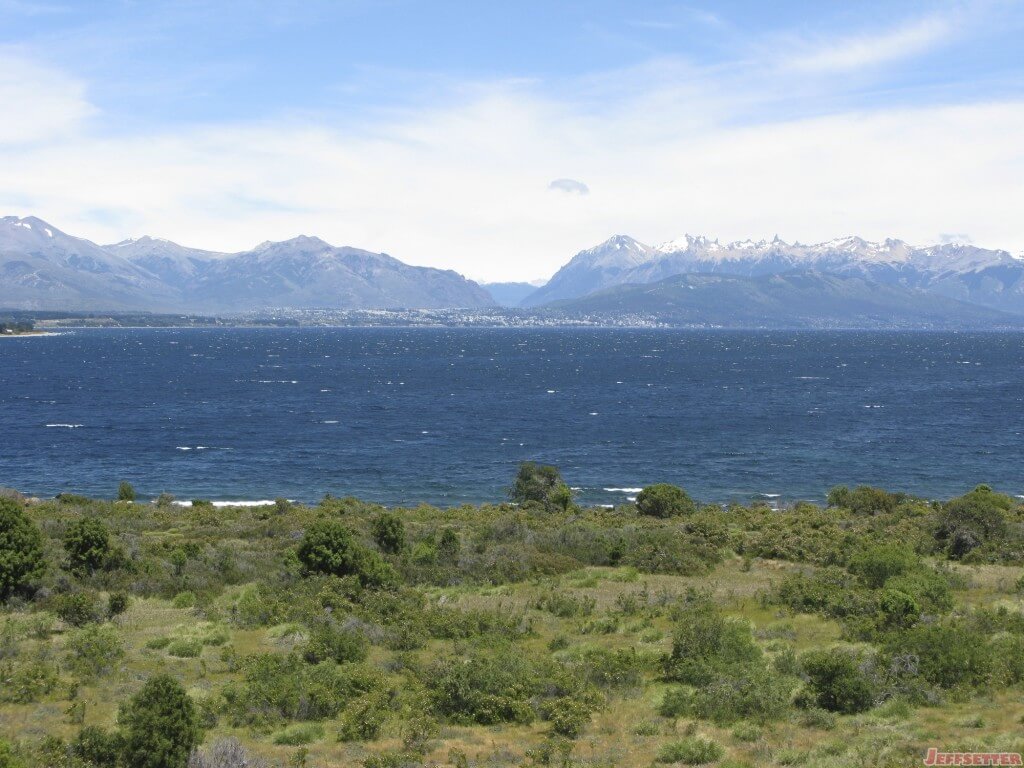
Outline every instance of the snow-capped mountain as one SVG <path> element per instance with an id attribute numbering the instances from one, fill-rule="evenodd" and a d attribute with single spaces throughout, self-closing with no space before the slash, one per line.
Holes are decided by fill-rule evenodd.
<path id="1" fill-rule="evenodd" d="M 524 305 L 535 306 L 558 299 L 582 297 L 597 290 L 618 285 L 652 283 L 675 275 L 711 273 L 750 277 L 806 270 L 849 277 L 860 277 L 876 283 L 916 289 L 1009 312 L 1024 313 L 1024 262 L 1005 251 L 979 248 L 971 245 L 951 244 L 916 247 L 895 238 L 876 243 L 852 236 L 815 244 L 788 243 L 780 239 L 724 243 L 701 236 L 687 235 L 652 248 L 620 235 L 573 258 L 542 288 L 524 300 Z M 614 242 L 629 240 L 638 261 L 630 267 L 627 259 L 608 269 L 595 254 L 615 251 Z"/>
<path id="2" fill-rule="evenodd" d="M 522 300 L 522 306 L 537 306 L 561 299 L 582 296 L 605 287 L 631 281 L 621 279 L 622 276 L 657 262 L 662 256 L 657 250 L 626 235 L 616 235 L 595 247 L 580 252 L 567 264 L 560 269 L 552 279 Z"/>
<path id="3" fill-rule="evenodd" d="M 302 236 L 279 243 L 265 243 L 247 252 L 229 254 L 188 248 L 166 240 L 144 237 L 104 246 L 70 236 L 36 217 L 0 219 L 0 309 L 60 309 L 98 311 L 131 310 L 178 312 L 224 312 L 256 310 L 265 307 L 310 308 L 468 308 L 494 305 L 492 298 L 480 286 L 452 271 L 406 265 L 390 256 L 348 247 L 335 247 L 318 238 Z"/>
<path id="4" fill-rule="evenodd" d="M 156 276 L 121 256 L 86 240 L 70 236 L 37 217 L 0 217 L 0 307 L 16 309 L 101 309 L 116 310 L 146 308 L 157 311 L 170 309 L 174 303 L 174 291 L 165 286 Z"/>

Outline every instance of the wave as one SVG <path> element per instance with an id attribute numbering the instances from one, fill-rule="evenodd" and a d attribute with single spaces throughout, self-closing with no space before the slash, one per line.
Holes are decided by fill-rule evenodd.
<path id="1" fill-rule="evenodd" d="M 225 501 L 210 501 L 211 505 L 216 508 L 235 507 L 254 507 L 271 506 L 277 503 L 275 500 L 227 500 Z M 180 507 L 193 507 L 193 501 L 174 501 L 173 504 Z"/>
<path id="2" fill-rule="evenodd" d="M 80 428 L 85 425 L 79 424 L 55 423 L 44 425 L 48 428 L 66 428 L 71 429 Z"/>
<path id="3" fill-rule="evenodd" d="M 626 487 L 619 488 L 615 487 L 608 487 L 601 489 L 607 492 L 632 493 L 638 493 L 643 490 L 643 488 L 637 487 L 638 488 Z"/>

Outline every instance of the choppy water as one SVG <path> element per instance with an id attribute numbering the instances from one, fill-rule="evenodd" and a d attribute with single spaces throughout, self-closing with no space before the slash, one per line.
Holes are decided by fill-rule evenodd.
<path id="1" fill-rule="evenodd" d="M 649 482 L 674 481 L 703 499 L 820 498 L 834 484 L 870 483 L 932 496 L 950 496 L 985 481 L 1009 493 L 1024 494 L 1024 334 L 865 332 L 719 332 L 618 330 L 318 329 L 83 330 L 55 337 L 0 339 L 0 484 L 44 496 L 67 490 L 110 498 L 121 479 L 130 480 L 141 494 L 173 493 L 180 498 L 317 500 L 327 492 L 394 504 L 424 501 L 445 505 L 501 499 L 519 460 L 532 459 L 557 464 L 586 503 L 619 503 Z"/>

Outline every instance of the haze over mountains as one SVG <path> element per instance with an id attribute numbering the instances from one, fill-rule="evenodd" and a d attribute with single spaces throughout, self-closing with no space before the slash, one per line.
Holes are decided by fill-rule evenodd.
<path id="1" fill-rule="evenodd" d="M 90 311 L 240 312 L 271 308 L 427 308 L 492 306 L 495 302 L 484 289 L 453 271 L 407 265 L 390 256 L 349 247 L 335 247 L 318 238 L 302 236 L 278 243 L 266 242 L 247 252 L 227 254 L 189 248 L 164 240 L 147 237 L 104 246 L 70 236 L 36 217 L 0 219 L 0 307 L 11 309 L 60 309 Z"/>
<path id="2" fill-rule="evenodd" d="M 635 316 L 671 324 L 746 327 L 1021 327 L 1024 323 L 1024 261 L 1004 251 L 959 244 L 916 247 L 892 238 L 876 244 L 853 236 L 813 245 L 772 241 L 722 243 L 690 235 L 655 247 L 621 234 L 576 255 L 545 284 L 515 283 L 477 284 L 452 271 L 407 265 L 388 255 L 349 247 L 335 247 L 316 237 L 301 236 L 282 242 L 266 242 L 246 252 L 228 254 L 185 247 L 166 240 L 144 237 L 104 246 L 68 235 L 39 218 L 0 218 L 0 309 L 236 313 L 271 309 L 475 309 L 499 305 L 586 316 Z"/>

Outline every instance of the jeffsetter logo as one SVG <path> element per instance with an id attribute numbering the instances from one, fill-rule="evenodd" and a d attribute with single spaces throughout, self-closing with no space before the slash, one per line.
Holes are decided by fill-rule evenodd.
<path id="1" fill-rule="evenodd" d="M 923 761 L 926 766 L 951 766 L 955 765 L 972 766 L 1022 766 L 1022 757 L 1020 753 L 1000 752 L 941 752 L 933 747 L 928 749 L 927 754 Z"/>

